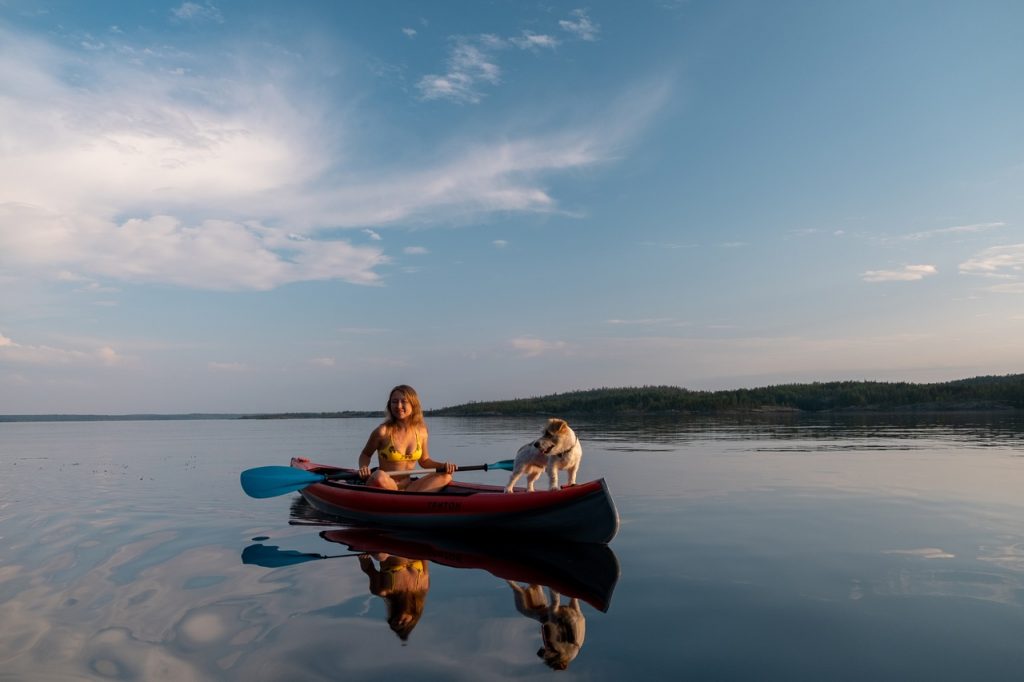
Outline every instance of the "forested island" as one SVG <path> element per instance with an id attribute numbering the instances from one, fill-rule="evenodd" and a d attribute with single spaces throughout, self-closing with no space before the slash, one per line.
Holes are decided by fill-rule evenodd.
<path id="1" fill-rule="evenodd" d="M 531 398 L 467 403 L 426 411 L 427 416 L 591 416 L 754 413 L 789 412 L 813 413 L 828 412 L 946 412 L 1024 410 L 1024 374 L 985 376 L 939 383 L 851 381 L 772 385 L 758 388 L 715 391 L 700 391 L 671 386 L 650 386 L 583 390 Z M 383 410 L 242 414 L 18 415 L 0 415 L 0 422 L 25 421 L 88 421 L 230 419 L 288 419 L 383 418 Z"/>
<path id="2" fill-rule="evenodd" d="M 1007 410 L 1024 408 L 1024 374 L 988 376 L 938 383 L 851 381 L 776 385 L 750 389 L 711 391 L 697 391 L 671 386 L 647 386 L 632 388 L 602 388 L 520 399 L 469 403 L 429 411 L 432 416 L 501 416 L 545 414 L 558 416 L 672 414 L 701 414 L 784 411 L 816 412 L 835 411 L 936 411 Z"/>

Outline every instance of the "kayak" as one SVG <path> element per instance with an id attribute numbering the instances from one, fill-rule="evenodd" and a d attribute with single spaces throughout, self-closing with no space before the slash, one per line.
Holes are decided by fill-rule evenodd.
<path id="1" fill-rule="evenodd" d="M 484 530 L 562 539 L 584 543 L 607 543 L 616 535 L 619 524 L 619 517 L 604 479 L 551 490 L 529 492 L 521 488 L 506 494 L 503 487 L 454 481 L 439 492 L 391 491 L 342 480 L 327 480 L 311 484 L 299 491 L 312 507 L 331 516 L 365 525 L 426 530 Z M 306 458 L 298 457 L 290 460 L 293 468 L 328 476 L 356 471 L 314 463 Z"/>

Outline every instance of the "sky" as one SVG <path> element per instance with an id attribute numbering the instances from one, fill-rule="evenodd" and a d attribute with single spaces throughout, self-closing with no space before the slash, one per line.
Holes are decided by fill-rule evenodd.
<path id="1" fill-rule="evenodd" d="M 708 390 L 830 380 L 935 381 L 1024 371 L 1024 2 L 984 0 L 867 0 L 851 2 L 721 0 L 344 2 L 0 0 L 0 414 L 268 412 L 382 409 L 392 385 L 413 384 L 427 408 L 603 387 L 662 385 Z"/>

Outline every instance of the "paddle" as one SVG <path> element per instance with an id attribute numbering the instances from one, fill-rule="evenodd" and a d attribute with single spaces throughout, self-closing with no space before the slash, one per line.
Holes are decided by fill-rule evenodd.
<path id="1" fill-rule="evenodd" d="M 287 466 L 265 466 L 241 471 L 240 480 L 243 491 L 252 498 L 267 498 L 298 491 L 314 483 L 332 480 L 359 480 L 358 472 L 342 472 L 328 475 L 315 473 Z M 459 466 L 458 471 L 490 470 L 495 469 L 510 471 L 514 470 L 514 460 L 504 460 L 490 464 Z M 392 476 L 401 476 L 431 473 L 431 470 L 413 470 L 397 472 L 387 472 Z M 439 473 L 446 471 L 442 467 L 434 470 Z"/>
<path id="2" fill-rule="evenodd" d="M 312 553 L 302 553 L 295 550 L 281 550 L 276 546 L 268 546 L 260 543 L 246 547 L 241 554 L 242 563 L 257 565 L 268 568 L 277 568 L 294 565 L 304 562 L 325 559 L 359 556 L 363 553 L 356 553 L 336 555 L 327 555 Z"/>

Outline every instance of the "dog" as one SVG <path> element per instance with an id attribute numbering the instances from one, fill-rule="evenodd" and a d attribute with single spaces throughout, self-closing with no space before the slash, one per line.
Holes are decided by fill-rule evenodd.
<path id="1" fill-rule="evenodd" d="M 549 490 L 559 490 L 559 472 L 563 469 L 567 471 L 569 485 L 575 485 L 576 479 L 582 456 L 582 447 L 575 433 L 563 419 L 551 418 L 548 422 L 540 438 L 521 447 L 516 454 L 513 471 L 505 491 L 511 493 L 518 479 L 525 474 L 527 478 L 527 492 L 534 492 L 534 484 L 546 468 L 550 479 Z"/>

